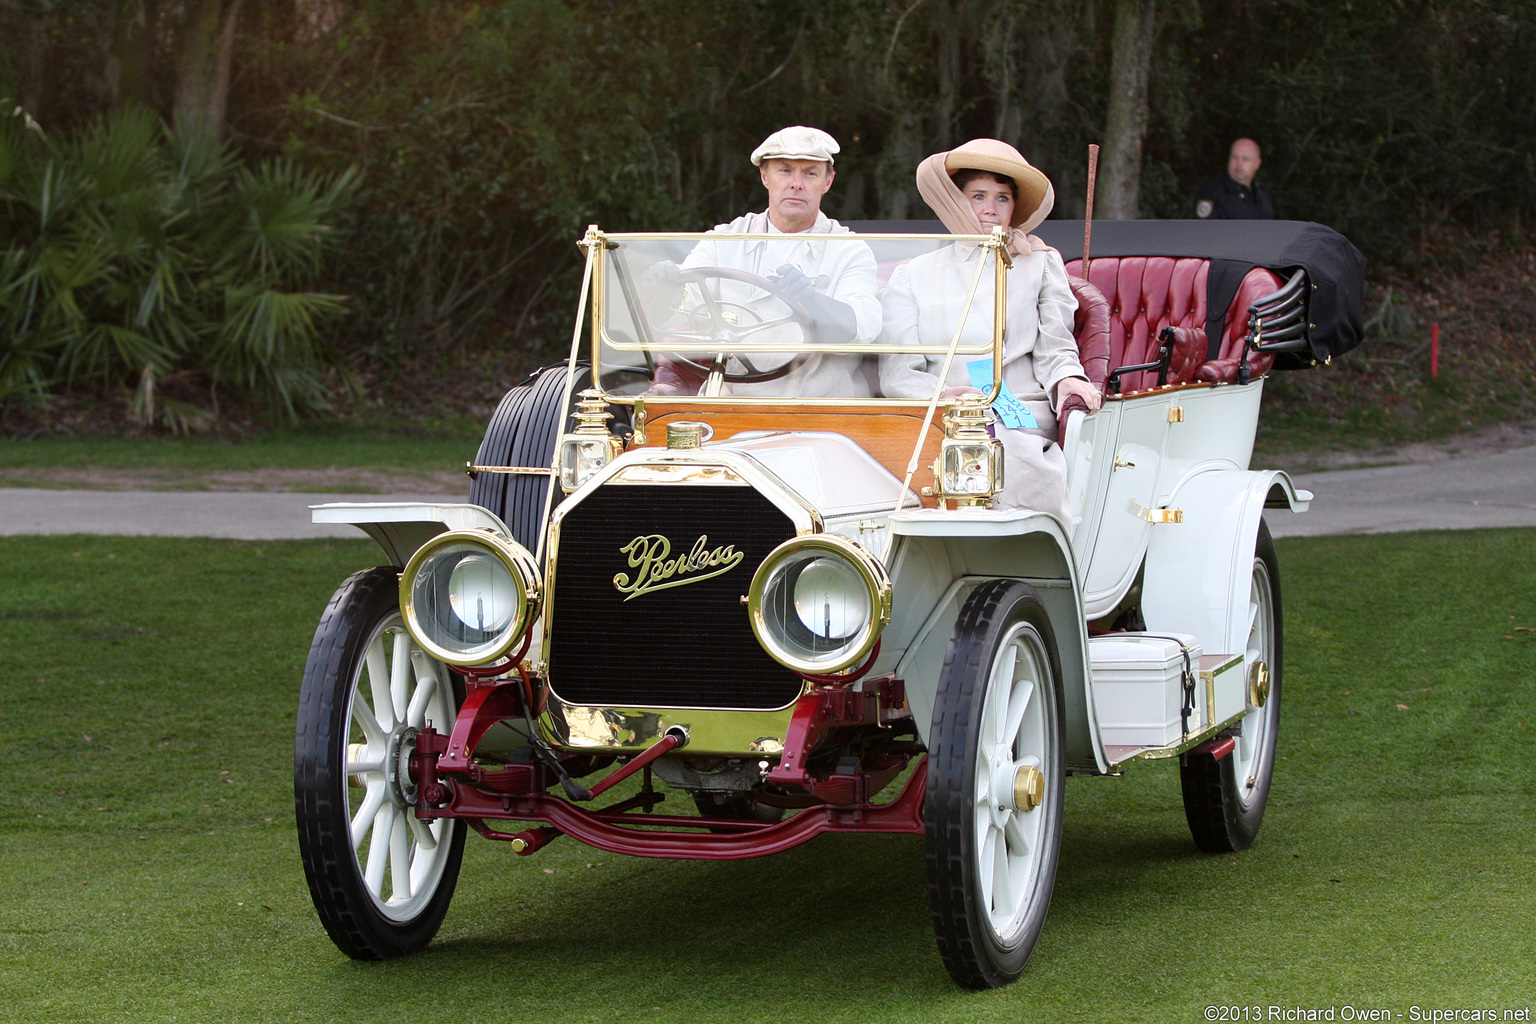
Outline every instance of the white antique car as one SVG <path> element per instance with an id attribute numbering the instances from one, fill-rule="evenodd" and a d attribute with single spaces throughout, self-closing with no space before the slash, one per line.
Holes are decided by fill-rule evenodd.
<path id="1" fill-rule="evenodd" d="M 1083 365 L 1110 392 L 1100 412 L 1063 411 L 1060 440 L 1069 468 L 1072 520 L 993 504 L 1002 466 L 983 400 L 804 399 L 786 385 L 807 358 L 874 361 L 907 345 L 829 345 L 770 281 L 731 269 L 692 269 L 658 287 L 649 268 L 684 261 L 694 245 L 761 242 L 750 236 L 586 234 L 582 303 L 568 363 L 538 373 L 504 399 L 473 465 L 467 504 L 332 504 L 314 508 L 315 521 L 356 524 L 380 544 L 382 562 L 343 581 L 321 618 L 305 671 L 297 730 L 295 784 L 301 853 L 319 918 L 339 949 L 360 960 L 405 955 L 429 943 L 448 909 L 468 828 L 530 856 L 558 836 L 632 856 L 721 859 L 771 855 L 829 831 L 923 835 L 939 953 L 957 983 L 976 988 L 1004 984 L 1021 973 L 1045 922 L 1058 862 L 1065 775 L 1117 776 L 1139 761 L 1177 760 L 1189 826 L 1201 850 L 1240 851 L 1255 839 L 1271 785 L 1282 691 L 1279 569 L 1263 512 L 1304 512 L 1308 499 L 1283 473 L 1249 468 L 1265 373 L 1277 357 L 1293 367 L 1327 359 L 1359 341 L 1359 252 L 1319 225 L 1144 222 L 1098 225 L 1096 259 L 1075 286 Z M 884 279 L 903 259 L 958 240 L 949 235 L 826 235 L 824 245 L 868 246 Z M 706 380 L 698 396 L 645 395 L 657 360 L 690 360 Z M 1001 327 L 982 345 L 921 349 L 932 357 L 1002 362 Z M 1007 275 L 998 238 L 977 237 L 979 274 Z M 655 810 L 667 788 L 685 791 L 699 814 Z M 1064 221 L 1049 238 L 1070 258 L 1083 225 Z"/>

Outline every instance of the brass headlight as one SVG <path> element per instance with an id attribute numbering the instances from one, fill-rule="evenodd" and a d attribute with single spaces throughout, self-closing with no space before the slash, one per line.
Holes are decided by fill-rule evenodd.
<path id="1" fill-rule="evenodd" d="M 750 623 L 759 642 L 771 657 L 799 673 L 832 674 L 856 664 L 870 652 L 891 615 L 891 582 L 883 564 L 856 543 L 834 534 L 817 534 L 788 540 L 773 550 L 755 572 L 748 596 Z"/>
<path id="2" fill-rule="evenodd" d="M 425 543 L 411 558 L 400 579 L 400 608 L 409 632 L 430 655 L 451 664 L 476 665 L 488 663 L 505 654 L 526 631 L 538 613 L 541 590 L 540 574 L 533 556 L 522 546 L 508 538 L 479 529 L 446 532 Z"/>

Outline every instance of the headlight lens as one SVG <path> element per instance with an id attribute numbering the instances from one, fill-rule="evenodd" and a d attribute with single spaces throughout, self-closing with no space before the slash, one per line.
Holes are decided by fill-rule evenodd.
<path id="1" fill-rule="evenodd" d="M 798 672 L 826 675 L 854 666 L 870 652 L 890 616 L 891 586 L 885 566 L 856 543 L 831 533 L 795 538 L 780 545 L 764 560 L 754 576 L 748 598 L 751 625 L 761 645 L 777 661 Z"/>
<path id="2" fill-rule="evenodd" d="M 539 573 L 532 554 L 512 540 L 483 531 L 453 531 L 435 537 L 414 554 L 401 577 L 401 608 L 408 630 L 428 653 L 451 664 L 478 665 L 500 658 L 523 635 L 537 614 L 540 591 Z"/>

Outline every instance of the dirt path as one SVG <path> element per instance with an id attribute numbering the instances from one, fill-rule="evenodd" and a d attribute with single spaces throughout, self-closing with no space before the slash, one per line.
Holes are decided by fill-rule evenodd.
<path id="1" fill-rule="evenodd" d="M 468 482 L 462 470 L 418 474 L 350 468 L 338 469 L 281 469 L 198 471 L 167 467 L 141 468 L 8 468 L 0 467 L 0 488 L 37 488 L 106 491 L 197 491 L 335 494 L 449 495 L 467 492 Z"/>

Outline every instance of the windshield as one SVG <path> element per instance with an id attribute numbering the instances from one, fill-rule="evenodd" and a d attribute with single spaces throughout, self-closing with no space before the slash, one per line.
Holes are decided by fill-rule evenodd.
<path id="1" fill-rule="evenodd" d="M 1001 273 L 992 242 L 983 236 L 811 234 L 592 234 L 593 316 L 592 332 L 594 371 L 606 395 L 620 402 L 642 395 L 707 400 L 928 401 L 947 371 L 963 373 L 985 391 L 998 374 L 1002 312 L 995 298 Z"/>

